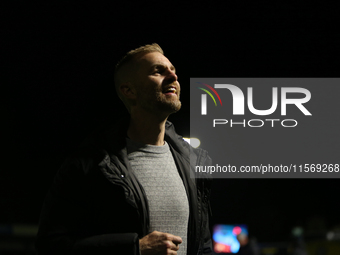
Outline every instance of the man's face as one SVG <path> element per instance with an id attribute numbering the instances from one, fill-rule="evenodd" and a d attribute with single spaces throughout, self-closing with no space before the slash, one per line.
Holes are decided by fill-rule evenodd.
<path id="1" fill-rule="evenodd" d="M 180 85 L 177 80 L 177 76 L 175 72 L 175 68 L 165 56 L 158 52 L 152 52 L 144 55 L 138 59 L 136 64 L 137 70 L 136 76 L 134 80 L 134 86 L 137 95 L 136 100 L 136 106 L 153 113 L 163 113 L 170 114 L 178 111 L 181 107 L 181 103 L 179 99 L 180 95 Z"/>

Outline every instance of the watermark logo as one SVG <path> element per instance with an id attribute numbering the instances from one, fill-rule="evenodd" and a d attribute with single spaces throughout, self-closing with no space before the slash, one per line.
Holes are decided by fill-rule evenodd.
<path id="1" fill-rule="evenodd" d="M 207 94 L 211 97 L 216 107 L 218 103 L 214 96 L 218 98 L 221 106 L 223 106 L 221 98 L 217 90 L 223 95 L 225 91 L 232 96 L 232 115 L 245 115 L 245 107 L 247 106 L 250 113 L 259 116 L 267 116 L 273 114 L 280 107 L 280 116 L 287 116 L 287 105 L 293 105 L 306 116 L 312 116 L 311 112 L 303 105 L 311 100 L 311 94 L 309 90 L 299 87 L 271 87 L 271 106 L 264 109 L 257 109 L 254 105 L 254 100 L 253 87 L 247 87 L 247 92 L 246 96 L 239 87 L 231 84 L 214 84 L 214 88 L 207 84 L 200 82 L 195 82 L 204 85 L 198 89 L 200 89 L 206 93 L 201 95 L 201 115 L 207 115 Z M 243 126 L 256 127 L 262 127 L 267 122 L 271 123 L 271 126 L 274 127 L 274 122 L 279 121 L 283 127 L 295 127 L 298 122 L 294 119 L 288 119 L 284 120 L 276 119 L 253 119 L 246 121 L 245 119 L 240 122 L 235 122 L 235 120 L 219 119 L 213 119 L 213 126 L 230 123 L 232 126 L 238 124 Z M 257 101 L 264 96 L 259 94 L 260 98 L 256 98 Z M 290 95 L 294 94 L 295 98 Z M 294 123 L 290 125 L 286 123 Z"/>
<path id="2" fill-rule="evenodd" d="M 206 115 L 207 113 L 207 96 L 206 94 L 202 94 L 201 97 L 201 113 L 202 115 Z M 220 97 L 216 90 L 214 88 L 207 84 L 199 82 L 196 82 L 203 85 L 210 89 L 217 97 L 218 98 L 221 105 L 222 107 L 222 102 Z M 207 93 L 213 100 L 215 104 L 216 107 L 217 105 L 216 101 L 214 97 L 211 93 L 211 92 L 206 89 L 199 87 L 197 87 Z"/>
<path id="3" fill-rule="evenodd" d="M 312 115 L 306 108 L 303 104 L 308 102 L 311 98 L 311 94 L 310 91 L 304 88 L 290 87 L 281 87 L 281 115 L 286 115 L 286 109 L 288 104 L 292 104 L 296 106 L 304 115 Z M 227 89 L 231 92 L 233 100 L 233 115 L 244 115 L 244 111 L 245 99 L 244 95 L 241 89 L 234 85 L 228 84 L 216 84 L 213 86 L 217 89 Z M 247 101 L 248 108 L 251 113 L 262 116 L 265 115 L 269 115 L 275 112 L 277 108 L 278 104 L 278 88 L 273 86 L 272 91 L 272 104 L 270 108 L 265 110 L 260 110 L 255 108 L 253 102 L 253 88 L 248 86 L 247 90 L 248 94 Z M 201 115 L 207 115 L 207 100 L 206 94 L 201 94 Z M 287 98 L 288 93 L 299 93 L 304 94 L 304 98 L 297 98 L 295 99 Z M 216 90 L 207 84 L 201 83 L 211 89 L 215 93 L 219 100 L 222 107 L 222 102 L 219 95 Z M 217 107 L 216 101 L 212 94 L 208 90 L 198 87 L 202 90 L 209 94 L 213 101 Z"/>

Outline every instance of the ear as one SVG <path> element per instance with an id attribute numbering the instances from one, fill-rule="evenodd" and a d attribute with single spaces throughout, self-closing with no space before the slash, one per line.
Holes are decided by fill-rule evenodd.
<path id="1" fill-rule="evenodd" d="M 136 92 L 131 82 L 126 82 L 122 83 L 119 87 L 121 93 L 125 98 L 130 99 L 135 99 L 136 97 Z"/>

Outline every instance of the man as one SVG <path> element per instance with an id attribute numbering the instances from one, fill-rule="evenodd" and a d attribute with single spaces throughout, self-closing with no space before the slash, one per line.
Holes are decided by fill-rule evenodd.
<path id="1" fill-rule="evenodd" d="M 208 200 L 210 193 L 210 182 L 203 178 L 198 179 L 190 178 L 190 173 L 194 166 L 190 166 L 190 161 L 201 165 L 210 164 L 210 159 L 205 151 L 192 148 L 175 133 L 173 125 L 167 121 L 168 116 L 180 109 L 180 87 L 174 67 L 157 44 L 151 44 L 130 51 L 118 64 L 115 71 L 115 84 L 117 92 L 130 113 L 130 119 L 117 122 L 111 127 L 100 131 L 87 142 L 78 153 L 65 162 L 59 171 L 44 204 L 36 246 L 39 254 L 195 254 L 211 254 L 211 240 L 208 216 L 210 209 Z"/>

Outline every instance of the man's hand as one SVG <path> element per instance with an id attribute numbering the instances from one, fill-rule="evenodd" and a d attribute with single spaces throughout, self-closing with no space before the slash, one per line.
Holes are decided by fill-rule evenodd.
<path id="1" fill-rule="evenodd" d="M 179 244 L 183 242 L 182 241 L 181 237 L 166 233 L 155 231 L 145 236 L 141 239 L 139 240 L 141 253 L 143 255 L 176 255 L 179 248 Z"/>

